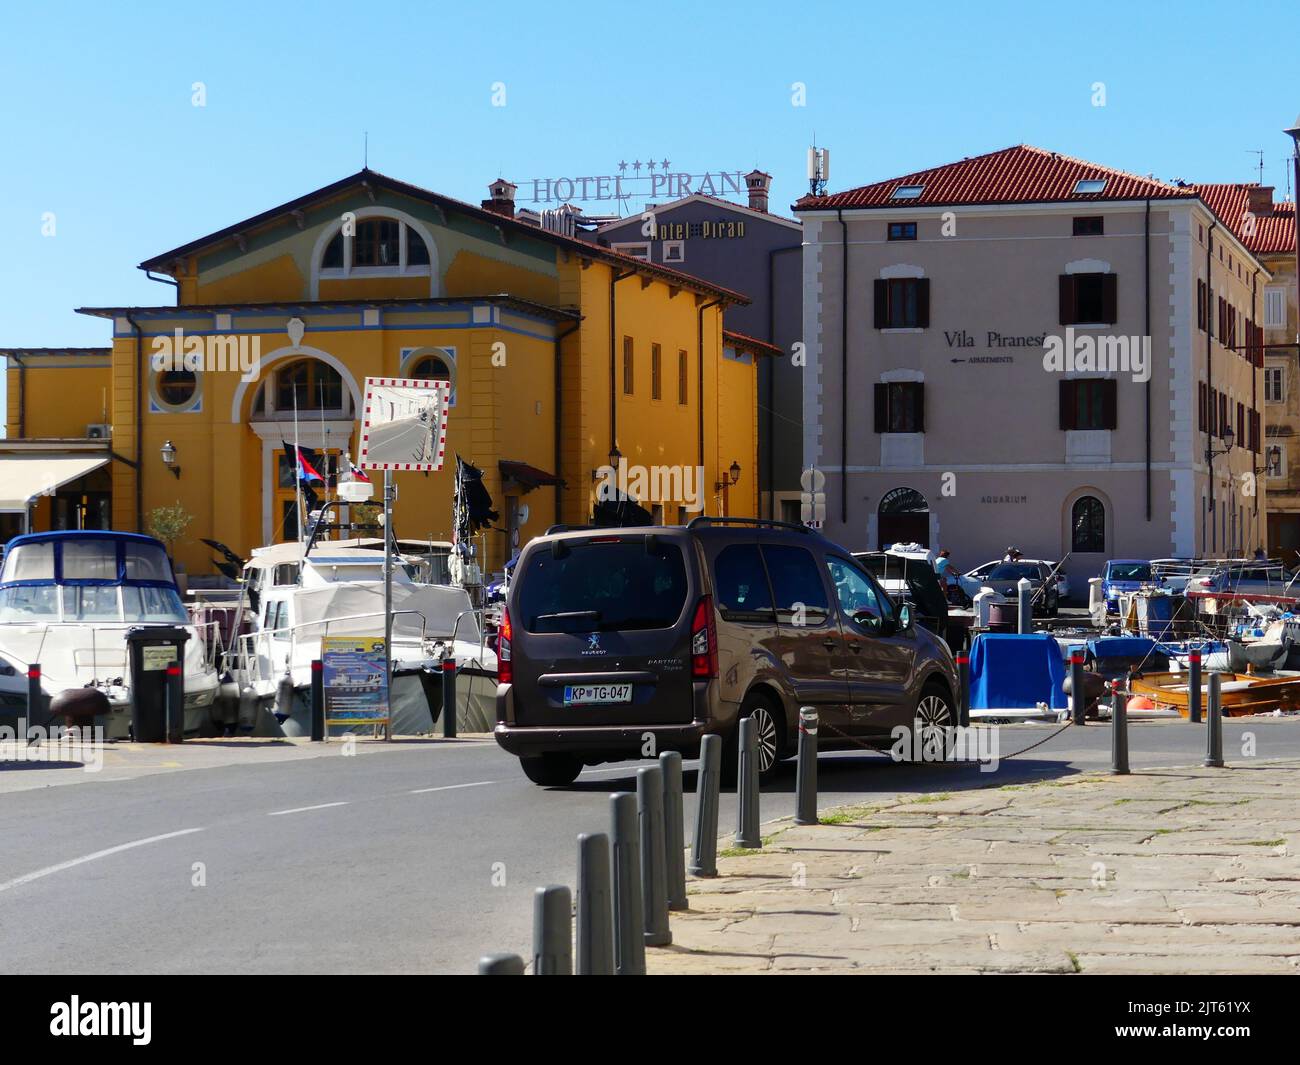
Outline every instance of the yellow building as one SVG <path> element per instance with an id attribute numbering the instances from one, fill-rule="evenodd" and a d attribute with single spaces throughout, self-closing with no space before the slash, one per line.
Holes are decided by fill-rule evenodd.
<path id="1" fill-rule="evenodd" d="M 79 308 L 111 323 L 111 349 L 8 349 L 8 438 L 0 448 L 0 487 L 11 535 L 25 524 L 34 529 L 100 524 L 106 515 L 116 530 L 145 529 L 150 510 L 179 501 L 195 520 L 176 554 L 192 573 L 212 573 L 211 554 L 197 539 L 212 538 L 245 555 L 253 547 L 294 536 L 297 519 L 294 472 L 284 441 L 356 457 L 363 382 L 367 376 L 446 378 L 452 385 L 445 469 L 435 474 L 398 473 L 395 530 L 402 539 L 451 539 L 454 455 L 480 467 L 501 519 L 485 542 L 487 570 L 499 569 L 515 548 L 554 523 L 586 523 L 613 457 L 631 494 L 659 519 L 674 524 L 698 513 L 756 515 L 756 359 L 772 355 L 769 345 L 722 331 L 723 309 L 746 297 L 680 272 L 638 260 L 514 217 L 513 185 L 494 181 L 490 198 L 478 207 L 365 171 L 150 259 L 140 267 L 175 287 L 176 306 Z"/>

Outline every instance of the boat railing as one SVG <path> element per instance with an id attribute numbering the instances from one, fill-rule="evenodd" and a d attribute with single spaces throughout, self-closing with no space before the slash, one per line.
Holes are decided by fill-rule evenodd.
<path id="1" fill-rule="evenodd" d="M 284 666 L 292 666 L 300 639 L 309 628 L 322 630 L 313 637 L 322 639 L 329 634 L 329 628 L 332 624 L 377 618 L 382 620 L 385 616 L 382 611 L 339 616 L 297 623 L 240 635 L 235 640 L 235 654 L 227 659 L 227 665 L 234 671 L 243 675 L 245 682 L 275 680 L 281 671 L 272 660 L 272 641 L 288 639 L 289 646 L 285 655 Z M 393 616 L 412 615 L 420 619 L 420 640 L 422 647 L 428 638 L 428 622 L 424 614 L 417 609 L 407 608 L 393 611 Z M 267 673 L 262 672 L 265 658 Z"/>
<path id="2" fill-rule="evenodd" d="M 15 652 L 7 643 L 0 642 L 0 654 L 20 664 L 30 665 L 44 662 L 44 647 L 51 630 L 82 629 L 89 632 L 92 676 L 96 679 L 107 679 L 100 677 L 98 637 L 100 625 L 115 625 L 121 630 L 111 638 L 112 648 L 106 638 L 105 653 L 114 648 L 121 649 L 124 642 L 123 634 L 127 628 L 152 624 L 164 625 L 169 623 L 134 620 L 114 620 L 102 619 L 98 622 L 83 620 L 37 622 L 23 627 L 26 635 L 33 635 L 38 628 L 41 635 L 34 654 L 28 651 Z M 198 622 L 189 617 L 181 627 L 198 630 L 204 645 L 204 661 L 208 667 L 217 668 L 225 653 L 223 635 L 217 621 Z M 122 676 L 125 680 L 130 669 L 128 660 L 120 667 L 114 665 L 106 669 L 123 669 Z"/>

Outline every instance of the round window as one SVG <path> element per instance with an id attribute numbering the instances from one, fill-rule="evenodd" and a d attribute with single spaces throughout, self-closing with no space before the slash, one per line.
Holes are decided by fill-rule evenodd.
<path id="1" fill-rule="evenodd" d="M 172 410 L 188 408 L 193 402 L 198 392 L 198 379 L 196 373 L 186 370 L 166 370 L 155 374 L 153 385 L 154 397 L 159 406 Z"/>

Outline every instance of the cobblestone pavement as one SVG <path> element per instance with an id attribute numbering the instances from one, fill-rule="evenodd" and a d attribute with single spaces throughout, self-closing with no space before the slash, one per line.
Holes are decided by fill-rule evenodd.
<path id="1" fill-rule="evenodd" d="M 1300 759 L 1234 765 L 1227 769 L 1165 768 L 939 795 L 889 797 L 869 804 L 822 813 L 822 825 L 798 827 L 786 820 L 770 826 L 761 851 L 722 851 L 718 878 L 691 880 L 688 911 L 672 914 L 673 945 L 647 951 L 649 972 L 1279 973 L 1300 975 Z"/>

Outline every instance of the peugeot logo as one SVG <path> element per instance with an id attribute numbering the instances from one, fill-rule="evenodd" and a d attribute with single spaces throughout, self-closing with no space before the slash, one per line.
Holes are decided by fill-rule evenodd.
<path id="1" fill-rule="evenodd" d="M 599 649 L 599 633 L 591 633 L 588 638 L 588 646 L 590 650 L 595 650 Z"/>

